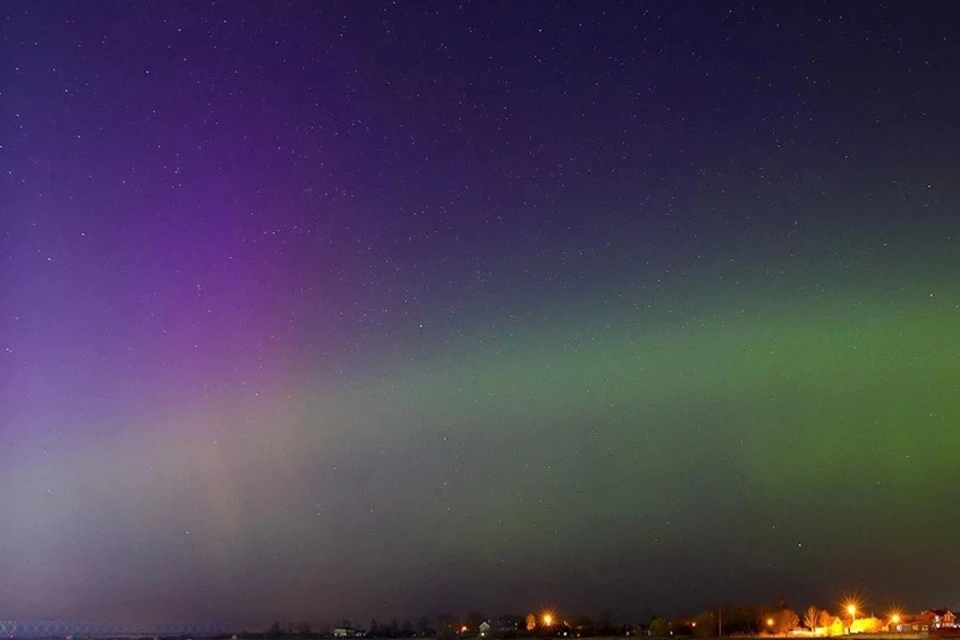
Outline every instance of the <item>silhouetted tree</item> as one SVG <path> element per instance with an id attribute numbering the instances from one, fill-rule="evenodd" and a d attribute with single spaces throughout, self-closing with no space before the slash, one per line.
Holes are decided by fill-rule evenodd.
<path id="1" fill-rule="evenodd" d="M 692 620 L 684 619 L 674 619 L 671 624 L 672 635 L 675 636 L 688 637 L 693 635 L 695 627 Z"/>
<path id="2" fill-rule="evenodd" d="M 783 609 L 772 615 L 773 623 L 773 632 L 779 635 L 786 635 L 795 630 L 799 625 L 799 617 L 795 612 L 789 609 Z"/>
<path id="3" fill-rule="evenodd" d="M 693 629 L 694 636 L 702 638 L 716 636 L 717 632 L 717 618 L 716 613 L 712 610 L 708 610 L 699 614 L 694 621 L 695 625 Z"/>
<path id="4" fill-rule="evenodd" d="M 311 635 L 312 627 L 309 622 L 302 622 L 297 625 L 296 631 L 298 635 L 303 636 Z"/>
<path id="5" fill-rule="evenodd" d="M 604 634 L 610 634 L 613 629 L 614 623 L 614 615 L 612 611 L 608 609 L 604 609 L 600 614 L 597 623 L 598 630 Z"/>
<path id="6" fill-rule="evenodd" d="M 761 605 L 756 608 L 756 631 L 761 632 L 768 632 L 772 631 L 772 624 L 768 624 L 768 622 L 772 622 L 774 612 L 770 607 Z"/>
<path id="7" fill-rule="evenodd" d="M 368 637 L 379 637 L 380 629 L 378 622 L 376 618 L 372 618 L 369 624 L 367 633 Z"/>
<path id="8" fill-rule="evenodd" d="M 645 606 L 641 612 L 640 617 L 638 621 L 641 625 L 645 627 L 649 627 L 650 622 L 656 617 L 650 607 Z"/>
<path id="9" fill-rule="evenodd" d="M 659 617 L 652 620 L 649 627 L 650 635 L 655 637 L 662 638 L 670 636 L 671 626 L 668 620 Z"/>
<path id="10" fill-rule="evenodd" d="M 456 633 L 457 629 L 456 618 L 451 614 L 441 614 L 437 616 L 437 621 L 436 638 L 438 639 L 445 640 L 453 637 Z"/>
<path id="11" fill-rule="evenodd" d="M 804 617 L 804 625 L 813 633 L 819 625 L 820 620 L 821 610 L 817 607 L 812 605 L 806 609 Z"/>
<path id="12" fill-rule="evenodd" d="M 755 633 L 763 628 L 762 622 L 758 625 L 758 613 L 756 607 L 739 604 L 729 603 L 722 603 L 710 608 L 716 610 L 720 615 L 724 634 L 742 635 Z"/>
<path id="13" fill-rule="evenodd" d="M 465 618 L 465 623 L 471 632 L 475 632 L 481 623 L 487 620 L 487 617 L 482 613 L 478 611 L 469 611 Z"/>
<path id="14" fill-rule="evenodd" d="M 417 633 L 425 635 L 430 631 L 430 622 L 428 617 L 424 616 L 419 618 L 416 624 Z"/>
<path id="15" fill-rule="evenodd" d="M 592 635 L 594 628 L 594 622 L 589 616 L 581 614 L 572 617 L 570 623 L 573 628 L 582 635 Z"/>

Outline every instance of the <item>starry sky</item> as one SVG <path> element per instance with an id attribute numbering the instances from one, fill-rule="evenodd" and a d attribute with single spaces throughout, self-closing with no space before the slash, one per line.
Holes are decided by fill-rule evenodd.
<path id="1" fill-rule="evenodd" d="M 955 557 L 960 406 L 960 125 L 960 9 L 955 3 L 434 1 L 108 2 L 13 0 L 4 4 L 0 44 L 0 618 L 233 621 L 382 619 L 467 611 L 526 613 L 548 605 L 564 612 L 693 612 L 717 600 L 831 605 L 848 592 L 860 593 L 868 608 L 960 606 L 954 574 L 935 570 Z"/>

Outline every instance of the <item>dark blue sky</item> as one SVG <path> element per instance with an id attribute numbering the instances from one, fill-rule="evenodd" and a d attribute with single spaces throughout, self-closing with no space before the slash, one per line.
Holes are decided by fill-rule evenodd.
<path id="1" fill-rule="evenodd" d="M 0 503 L 0 617 L 167 620 L 382 619 L 478 608 L 493 613 L 554 606 L 563 611 L 693 611 L 719 599 L 829 605 L 854 590 L 872 606 L 960 606 L 953 580 L 924 571 L 950 553 L 952 464 L 956 460 L 958 287 L 958 8 L 954 3 L 442 2 L 248 2 L 188 3 L 8 2 L 0 35 L 3 127 L 0 131 Z"/>

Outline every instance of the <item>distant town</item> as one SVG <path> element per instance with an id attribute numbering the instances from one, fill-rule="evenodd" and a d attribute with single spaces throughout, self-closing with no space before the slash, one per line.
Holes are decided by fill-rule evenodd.
<path id="1" fill-rule="evenodd" d="M 907 640 L 946 638 L 960 639 L 960 625 L 955 614 L 949 609 L 935 608 L 912 612 L 893 609 L 879 616 L 859 601 L 849 600 L 832 611 L 812 605 L 798 612 L 782 601 L 773 606 L 718 604 L 693 616 L 659 616 L 649 613 L 636 622 L 619 622 L 609 610 L 594 618 L 584 615 L 566 615 L 556 610 L 544 610 L 524 615 L 504 614 L 491 618 L 476 610 L 463 615 L 442 614 L 433 618 L 424 616 L 414 621 L 395 618 L 383 623 L 374 618 L 364 627 L 345 619 L 336 624 L 316 627 L 307 622 L 289 623 L 274 622 L 265 629 L 240 631 L 237 626 L 221 623 L 184 623 L 153 625 L 56 621 L 0 621 L 0 640 L 177 640 L 212 639 L 247 640 L 314 640 L 340 638 L 366 638 L 373 639 L 418 638 L 438 640 L 484 640 L 641 637 L 664 638 L 712 638 L 721 637 L 762 638 L 821 638 L 856 636 L 862 639 Z"/>
<path id="2" fill-rule="evenodd" d="M 567 616 L 557 611 L 548 610 L 522 615 L 505 614 L 490 618 L 477 611 L 460 616 L 445 613 L 434 618 L 422 617 L 417 621 L 393 619 L 385 623 L 374 619 L 363 627 L 345 619 L 338 625 L 316 630 L 307 622 L 298 625 L 275 623 L 264 633 L 254 635 L 265 638 L 312 637 L 348 638 L 435 638 L 443 640 L 473 639 L 624 637 L 630 636 L 703 638 L 724 636 L 737 637 L 836 637 L 850 635 L 896 637 L 931 637 L 960 638 L 960 625 L 955 614 L 949 609 L 933 608 L 915 612 L 892 610 L 879 615 L 853 599 L 831 610 L 811 605 L 800 611 L 790 608 L 784 601 L 772 606 L 720 604 L 692 616 L 668 617 L 649 615 L 643 620 L 631 623 L 616 621 L 612 613 L 606 612 L 597 618 L 581 615 Z"/>

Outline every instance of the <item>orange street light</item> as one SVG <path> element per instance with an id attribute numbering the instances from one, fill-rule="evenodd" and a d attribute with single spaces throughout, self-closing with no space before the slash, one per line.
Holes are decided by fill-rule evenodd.
<path id="1" fill-rule="evenodd" d="M 894 624 L 899 624 L 901 620 L 901 618 L 899 614 L 894 613 L 891 617 L 891 622 Z"/>
<path id="2" fill-rule="evenodd" d="M 766 623 L 768 627 L 772 627 L 774 623 L 774 621 L 772 617 L 768 618 L 767 617 Z"/>
<path id="3" fill-rule="evenodd" d="M 544 626 L 551 626 L 553 622 L 553 618 L 551 614 L 547 613 L 543 615 L 543 622 Z"/>
<path id="4" fill-rule="evenodd" d="M 850 602 L 846 607 L 846 611 L 851 617 L 850 624 L 848 628 L 848 632 L 851 633 L 855 632 L 854 627 L 856 620 L 856 616 L 857 610 L 856 603 Z"/>

